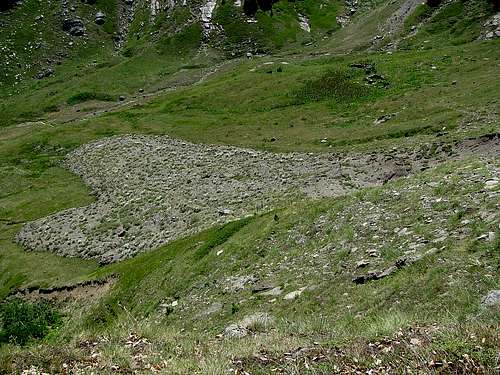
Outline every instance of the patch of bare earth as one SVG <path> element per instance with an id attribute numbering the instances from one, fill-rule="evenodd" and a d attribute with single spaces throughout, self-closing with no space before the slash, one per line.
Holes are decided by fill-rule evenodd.
<path id="1" fill-rule="evenodd" d="M 20 298 L 27 301 L 34 302 L 44 301 L 53 303 L 57 303 L 69 301 L 86 301 L 90 300 L 94 301 L 107 294 L 113 285 L 115 280 L 113 277 L 100 280 L 91 280 L 71 285 L 48 288 L 29 287 L 24 289 L 17 290 L 9 296 L 11 297 Z"/>

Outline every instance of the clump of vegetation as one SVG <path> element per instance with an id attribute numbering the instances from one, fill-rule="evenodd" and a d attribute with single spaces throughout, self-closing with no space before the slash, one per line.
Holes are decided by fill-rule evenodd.
<path id="1" fill-rule="evenodd" d="M 31 340 L 44 338 L 49 332 L 51 328 L 58 325 L 61 320 L 60 314 L 47 303 L 29 303 L 18 299 L 0 305 L 0 343 L 5 342 L 9 342 L 21 345 L 25 345 Z"/>
<path id="2" fill-rule="evenodd" d="M 180 55 L 186 55 L 199 47 L 202 39 L 202 30 L 200 24 L 193 24 L 172 35 L 161 38 L 159 45 L 159 54 L 173 56 Z"/>
<path id="3" fill-rule="evenodd" d="M 329 99 L 339 102 L 354 101 L 363 97 L 364 97 L 370 93 L 370 89 L 362 84 L 355 82 L 347 72 L 339 70 L 330 70 L 320 77 L 320 78 L 308 81 L 298 90 L 294 93 L 294 97 L 298 102 L 303 103 L 314 101 L 328 100 Z"/>
<path id="4" fill-rule="evenodd" d="M 114 97 L 108 94 L 92 92 L 80 92 L 82 93 L 75 94 L 68 98 L 67 103 L 69 105 L 73 105 L 93 100 L 104 101 L 114 101 L 115 99 Z"/>
<path id="5" fill-rule="evenodd" d="M 49 105 L 43 108 L 43 111 L 46 113 L 58 112 L 59 110 L 58 106 L 54 104 L 50 105 Z"/>

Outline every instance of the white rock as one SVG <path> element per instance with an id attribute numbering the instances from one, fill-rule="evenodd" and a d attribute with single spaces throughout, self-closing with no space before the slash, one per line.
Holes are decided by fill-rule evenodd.
<path id="1" fill-rule="evenodd" d="M 483 298 L 482 305 L 485 307 L 491 307 L 500 305 L 500 290 L 492 290 Z"/>
<path id="2" fill-rule="evenodd" d="M 299 19 L 299 22 L 300 28 L 304 31 L 308 33 L 312 32 L 311 31 L 308 18 L 305 16 L 300 14 L 298 15 Z"/>
<path id="3" fill-rule="evenodd" d="M 293 300 L 300 296 L 306 288 L 307 287 L 303 287 L 298 290 L 291 292 L 287 294 L 283 297 L 283 300 Z"/>

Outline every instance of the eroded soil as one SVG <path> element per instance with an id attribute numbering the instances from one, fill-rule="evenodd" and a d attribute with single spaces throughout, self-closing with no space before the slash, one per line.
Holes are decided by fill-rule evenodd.
<path id="1" fill-rule="evenodd" d="M 34 302 L 46 301 L 49 302 L 59 302 L 85 300 L 95 300 L 107 294 L 114 283 L 115 279 L 112 277 L 100 280 L 90 280 L 85 282 L 64 286 L 49 288 L 40 288 L 34 287 L 17 290 L 9 297 L 20 298 L 27 301 Z"/>

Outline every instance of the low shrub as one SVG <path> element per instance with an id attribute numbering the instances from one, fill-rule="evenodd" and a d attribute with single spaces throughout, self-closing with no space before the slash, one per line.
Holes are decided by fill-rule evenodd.
<path id="1" fill-rule="evenodd" d="M 43 111 L 46 113 L 58 112 L 59 110 L 58 106 L 53 104 L 54 105 L 49 105 L 43 108 Z"/>
<path id="2" fill-rule="evenodd" d="M 17 299 L 1 304 L 0 307 L 0 342 L 9 342 L 20 345 L 25 345 L 31 340 L 44 338 L 49 332 L 51 328 L 57 325 L 61 320 L 59 313 L 47 303 L 30 303 Z"/>
<path id="3" fill-rule="evenodd" d="M 68 98 L 67 103 L 69 105 L 73 105 L 93 100 L 104 101 L 114 101 L 115 99 L 114 97 L 108 94 L 91 92 L 80 92 L 82 93 L 75 94 Z"/>

